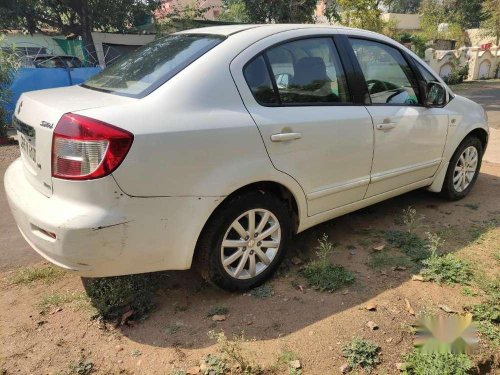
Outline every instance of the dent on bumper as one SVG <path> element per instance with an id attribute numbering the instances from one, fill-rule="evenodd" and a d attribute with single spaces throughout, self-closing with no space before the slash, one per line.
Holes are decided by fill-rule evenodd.
<path id="1" fill-rule="evenodd" d="M 88 188 L 99 190 L 98 204 L 90 198 L 93 193 L 81 197 L 91 201 L 86 203 L 76 199 L 74 192 L 65 197 L 57 194 L 57 189 L 49 199 L 33 188 L 25 178 L 22 164 L 19 158 L 7 169 L 4 180 L 8 201 L 15 220 L 22 234 L 29 244 L 44 258 L 61 267 L 87 277 L 110 276 L 157 271 L 170 269 L 175 270 L 190 268 L 193 253 L 199 233 L 211 213 L 220 202 L 221 198 L 134 198 L 118 193 L 119 189 L 111 176 L 92 183 Z M 109 197 L 103 196 L 102 189 L 109 190 Z M 46 235 L 44 231 L 54 233 L 55 239 Z"/>

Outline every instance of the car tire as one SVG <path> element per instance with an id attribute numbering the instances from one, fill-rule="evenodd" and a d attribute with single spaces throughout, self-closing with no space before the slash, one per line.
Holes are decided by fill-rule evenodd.
<path id="1" fill-rule="evenodd" d="M 477 137 L 469 136 L 463 140 L 458 147 L 450 161 L 442 189 L 440 195 L 444 198 L 451 201 L 459 200 L 467 196 L 472 189 L 478 177 L 481 166 L 483 153 L 483 147 L 482 143 Z"/>
<path id="2" fill-rule="evenodd" d="M 228 291 L 244 291 L 259 286 L 271 277 L 285 256 L 292 234 L 292 216 L 285 201 L 270 193 L 259 191 L 253 191 L 231 197 L 216 210 L 205 227 L 198 241 L 195 259 L 195 266 L 206 280 Z M 254 217 L 252 230 L 250 215 Z"/>

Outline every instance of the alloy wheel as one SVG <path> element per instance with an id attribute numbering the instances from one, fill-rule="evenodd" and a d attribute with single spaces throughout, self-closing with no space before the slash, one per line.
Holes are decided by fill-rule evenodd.
<path id="1" fill-rule="evenodd" d="M 253 209 L 246 212 L 233 221 L 223 238 L 221 249 L 221 258 L 222 264 L 226 272 L 231 276 L 237 279 L 248 279 L 253 278 L 260 274 L 269 267 L 279 250 L 281 241 L 281 226 L 275 215 L 271 212 L 265 209 Z"/>
<path id="2" fill-rule="evenodd" d="M 478 150 L 473 146 L 468 146 L 463 152 L 459 158 L 455 167 L 453 178 L 453 184 L 456 191 L 460 193 L 467 189 L 473 180 L 476 173 L 477 168 L 479 159 Z"/>

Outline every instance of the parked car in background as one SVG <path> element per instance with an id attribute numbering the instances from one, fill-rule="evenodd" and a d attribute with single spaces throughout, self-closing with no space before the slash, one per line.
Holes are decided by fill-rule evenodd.
<path id="1" fill-rule="evenodd" d="M 465 197 L 475 185 L 488 139 L 486 112 L 477 104 L 452 92 L 415 54 L 389 38 L 369 31 L 313 25 L 233 25 L 186 31 L 166 36 L 127 56 L 79 86 L 24 93 L 18 101 L 14 120 L 19 136 L 22 156 L 7 169 L 4 182 L 10 207 L 23 236 L 38 253 L 56 265 L 88 278 L 168 270 L 184 270 L 195 264 L 209 280 L 228 290 L 243 290 L 257 286 L 271 276 L 285 256 L 294 235 L 322 222 L 415 189 L 425 188 L 453 201 Z"/>
<path id="2" fill-rule="evenodd" d="M 77 68 L 81 68 L 83 65 L 80 59 L 74 56 L 60 55 L 40 54 L 35 55 L 26 55 L 21 57 L 21 66 L 27 68 L 70 68 L 68 69 Z"/>

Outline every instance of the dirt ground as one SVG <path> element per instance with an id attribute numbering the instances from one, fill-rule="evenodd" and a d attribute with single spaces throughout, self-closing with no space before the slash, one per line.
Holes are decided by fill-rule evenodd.
<path id="1" fill-rule="evenodd" d="M 60 374 L 83 357 L 92 362 L 97 373 L 119 373 L 123 368 L 134 374 L 168 374 L 175 368 L 187 369 L 197 365 L 204 355 L 217 352 L 216 344 L 208 336 L 209 330 L 224 331 L 228 337 L 243 332 L 250 341 L 243 344 L 244 350 L 262 366 L 269 367 L 274 363 L 283 348 L 294 351 L 300 359 L 304 374 L 336 374 L 345 361 L 340 350 L 354 335 L 375 341 L 381 348 L 382 362 L 373 373 L 398 373 L 394 364 L 401 362 L 400 355 L 411 350 L 413 338 L 407 327 L 416 321 L 406 308 L 405 299 L 409 300 L 415 311 L 438 309 L 438 305 L 445 305 L 456 311 L 463 311 L 464 307 L 477 301 L 479 297 L 464 296 L 461 288 L 411 281 L 411 272 L 389 268 L 375 269 L 366 266 L 373 246 L 381 243 L 379 231 L 402 228 L 398 219 L 403 209 L 411 205 L 426 218 L 420 231 L 445 232 L 445 249 L 473 262 L 478 271 L 488 273 L 490 278 L 498 278 L 498 265 L 492 255 L 500 250 L 500 227 L 491 227 L 483 243 L 456 240 L 457 231 L 468 230 L 478 223 L 500 217 L 500 166 L 485 164 L 475 189 L 468 198 L 458 203 L 445 202 L 425 191 L 417 191 L 326 223 L 299 235 L 294 242 L 293 252 L 305 261 L 314 254 L 317 239 L 325 232 L 336 245 L 333 262 L 356 272 L 356 283 L 335 293 L 324 293 L 305 288 L 304 292 L 296 285 L 305 285 L 298 272 L 299 266 L 285 265 L 278 276 L 270 282 L 275 295 L 262 299 L 246 295 L 227 293 L 205 285 L 194 272 L 169 272 L 167 282 L 158 292 L 156 309 L 145 322 L 117 327 L 90 320 L 88 310 L 74 303 L 60 304 L 47 314 L 41 315 L 39 303 L 48 296 L 56 294 L 83 293 L 81 279 L 73 276 L 61 276 L 50 283 L 38 282 L 28 285 L 12 285 L 11 279 L 13 272 L 2 273 L 0 308 L 0 368 L 5 368 L 7 374 Z M 215 322 L 207 317 L 207 312 L 218 305 L 229 308 L 225 322 Z M 485 362 L 495 351 L 482 341 L 476 358 Z M 369 301 L 378 305 L 377 310 L 373 312 L 362 309 Z M 374 332 L 365 326 L 368 321 L 375 321 L 380 328 Z M 481 373 L 495 373 L 493 369 Z"/>
<path id="2" fill-rule="evenodd" d="M 92 312 L 80 278 L 65 274 L 29 283 L 16 284 L 13 280 L 28 264 L 44 270 L 47 266 L 23 242 L 7 222 L 11 215 L 2 211 L 0 215 L 0 240 L 4 249 L 0 266 L 0 374 L 85 374 L 84 364 L 90 364 L 95 374 L 172 374 L 175 369 L 187 370 L 199 365 L 201 359 L 208 354 L 217 354 L 219 347 L 209 335 L 209 331 L 224 332 L 228 338 L 243 333 L 246 339 L 241 345 L 243 352 L 265 369 L 272 369 L 283 350 L 293 351 L 299 359 L 303 374 L 339 374 L 341 366 L 346 363 L 341 350 L 354 336 L 374 341 L 381 349 L 381 363 L 374 369 L 373 374 L 398 374 L 397 363 L 402 362 L 401 356 L 412 350 L 414 338 L 411 326 L 423 311 L 444 313 L 443 306 L 460 313 L 468 306 L 484 299 L 480 284 L 486 280 L 499 280 L 500 228 L 500 165 L 485 162 L 475 188 L 467 198 L 459 202 L 447 202 L 424 190 L 415 191 L 325 223 L 298 235 L 294 240 L 288 259 L 297 258 L 302 261 L 287 261 L 268 284 L 271 295 L 263 298 L 249 294 L 227 293 L 206 284 L 192 271 L 165 273 L 165 281 L 156 292 L 156 309 L 143 321 L 119 325 L 91 319 Z M 384 231 L 403 230 L 402 211 L 410 205 L 425 217 L 416 231 L 423 239 L 426 232 L 438 233 L 445 242 L 443 249 L 469 262 L 475 271 L 475 280 L 467 289 L 460 285 L 450 286 L 412 280 L 411 268 L 370 265 L 375 247 L 384 243 L 387 258 L 399 256 L 399 250 L 391 248 L 384 238 Z M 317 241 L 325 232 L 335 247 L 331 261 L 356 273 L 355 283 L 333 293 L 321 292 L 309 288 L 299 270 L 314 257 Z M 500 374 L 498 348 L 480 335 L 479 344 L 472 357 L 476 365 L 475 374 Z M 17 155 L 17 146 L 0 147 L 0 165 L 2 174 L 9 161 Z M 208 311 L 226 306 L 225 320 L 217 322 L 207 316 Z M 375 331 L 366 326 L 370 320 L 380 327 Z M 365 308 L 369 303 L 377 305 L 374 312 Z M 286 367 L 276 370 L 278 374 L 288 374 Z M 410 303 L 415 315 L 410 314 L 406 300 Z M 5 211 L 5 202 L 0 202 Z"/>

